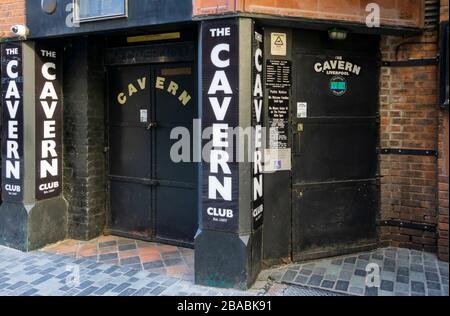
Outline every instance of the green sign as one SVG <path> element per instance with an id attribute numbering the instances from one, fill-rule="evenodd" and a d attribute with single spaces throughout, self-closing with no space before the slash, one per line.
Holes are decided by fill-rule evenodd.
<path id="1" fill-rule="evenodd" d="M 335 95 L 337 96 L 341 96 L 345 94 L 347 91 L 347 84 L 346 80 L 342 77 L 340 76 L 336 76 L 331 79 L 329 87 L 331 92 Z"/>

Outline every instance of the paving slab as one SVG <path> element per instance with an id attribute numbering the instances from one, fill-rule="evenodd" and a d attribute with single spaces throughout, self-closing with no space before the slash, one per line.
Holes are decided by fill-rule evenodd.
<path id="1" fill-rule="evenodd" d="M 298 272 L 299 277 L 286 279 L 278 278 L 272 278 L 273 280 L 290 285 L 296 285 L 300 286 L 307 285 L 314 289 L 329 290 L 339 293 L 363 296 L 391 296 L 398 295 L 402 296 L 417 295 L 435 296 L 448 295 L 448 279 L 449 267 L 448 263 L 440 261 L 435 254 L 400 248 L 383 248 L 374 251 L 333 258 L 300 264 L 290 265 L 274 270 L 274 275 L 282 274 L 288 270 L 291 276 Z M 318 279 L 323 275 L 326 282 Z"/>
<path id="2" fill-rule="evenodd" d="M 301 295 L 308 296 L 352 295 L 361 296 L 448 296 L 448 281 L 449 267 L 447 263 L 438 260 L 435 255 L 406 249 L 392 248 L 379 249 L 375 251 L 304 263 L 297 263 L 263 271 L 258 279 L 257 286 L 249 291 L 223 290 L 194 285 L 193 279 L 193 251 L 189 249 L 110 237 L 85 243 L 66 241 L 63 246 L 55 245 L 41 251 L 26 253 L 0 246 L 0 295 L 13 296 L 178 296 L 257 296 L 265 295 L 276 296 L 284 295 L 289 296 Z M 129 260 L 119 260 L 113 263 L 108 263 L 100 260 L 107 252 L 114 253 L 121 259 L 128 251 L 138 251 L 139 264 L 127 264 L 120 266 L 121 261 L 129 263 L 137 261 L 136 256 Z M 183 258 L 183 264 L 189 268 L 185 273 L 169 273 L 172 263 L 179 262 L 179 258 Z M 162 268 L 144 270 L 145 264 L 155 262 L 155 253 L 162 264 Z M 84 245 L 94 246 L 97 252 L 95 255 L 81 256 Z M 75 256 L 68 256 L 63 252 L 65 247 L 76 247 Z"/>

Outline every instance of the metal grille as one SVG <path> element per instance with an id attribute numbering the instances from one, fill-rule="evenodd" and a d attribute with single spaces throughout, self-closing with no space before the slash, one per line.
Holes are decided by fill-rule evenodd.
<path id="1" fill-rule="evenodd" d="M 440 10 L 440 1 L 438 0 L 425 0 L 425 8 L 424 21 L 424 25 L 425 29 L 429 30 L 433 30 L 436 29 L 439 24 Z"/>
<path id="2" fill-rule="evenodd" d="M 283 294 L 285 296 L 291 297 L 294 296 L 308 296 L 306 297 L 313 296 L 350 296 L 348 295 L 347 295 L 330 291 L 320 290 L 322 289 L 316 289 L 308 287 L 294 286 L 289 286 Z"/>

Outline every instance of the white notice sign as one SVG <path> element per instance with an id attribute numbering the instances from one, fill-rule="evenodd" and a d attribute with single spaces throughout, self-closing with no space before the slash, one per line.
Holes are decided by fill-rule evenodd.
<path id="1" fill-rule="evenodd" d="M 143 123 L 148 123 L 148 110 L 144 109 L 143 108 L 140 112 L 140 122 Z"/>
<path id="2" fill-rule="evenodd" d="M 271 33 L 271 55 L 276 56 L 286 56 L 287 54 L 287 34 L 285 33 Z"/>
<path id="3" fill-rule="evenodd" d="M 291 149 L 289 148 L 287 149 L 266 149 L 265 151 L 264 164 L 265 162 L 264 173 L 270 173 L 282 171 L 289 171 L 292 169 L 291 156 Z"/>
<path id="4" fill-rule="evenodd" d="M 297 105 L 297 118 L 307 118 L 308 114 L 307 113 L 307 103 L 305 102 L 298 102 Z"/>

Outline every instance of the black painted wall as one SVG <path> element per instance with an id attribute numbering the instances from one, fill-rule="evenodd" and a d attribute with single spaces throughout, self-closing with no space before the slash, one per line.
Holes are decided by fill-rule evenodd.
<path id="1" fill-rule="evenodd" d="M 103 39 L 83 37 L 84 38 L 74 38 L 66 43 L 64 69 L 64 196 L 69 201 L 68 232 L 69 238 L 88 240 L 99 236 L 103 231 L 106 223 L 105 172 L 105 139 L 104 92 Z"/>
<path id="2" fill-rule="evenodd" d="M 29 38 L 33 38 L 59 36 L 105 31 L 110 31 L 120 29 L 127 29 L 160 24 L 167 24 L 192 21 L 192 0 L 128 0 L 128 17 L 101 21 L 81 23 L 79 27 L 67 27 L 66 20 L 71 13 L 67 8 L 68 4 L 72 4 L 72 0 L 58 0 L 57 8 L 56 12 L 51 15 L 44 13 L 41 8 L 41 1 L 33 0 L 26 0 L 26 5 L 27 25 L 30 30 Z"/>
<path id="3" fill-rule="evenodd" d="M 267 267 L 287 263 L 291 261 L 291 240 L 292 235 L 291 204 L 291 171 L 282 171 L 274 173 L 267 173 L 264 177 L 264 191 L 265 203 L 264 207 L 265 213 L 264 217 L 263 238 L 263 266 Z M 268 59 L 292 60 L 292 29 L 266 27 L 264 30 L 265 42 L 264 63 L 265 67 Z M 271 33 L 274 32 L 287 33 L 287 56 L 271 56 Z M 268 99 L 267 86 L 266 88 L 266 95 L 265 106 L 266 112 L 265 117 L 266 121 L 265 126 L 269 126 Z M 291 139 L 289 139 L 289 144 L 291 143 Z"/>

